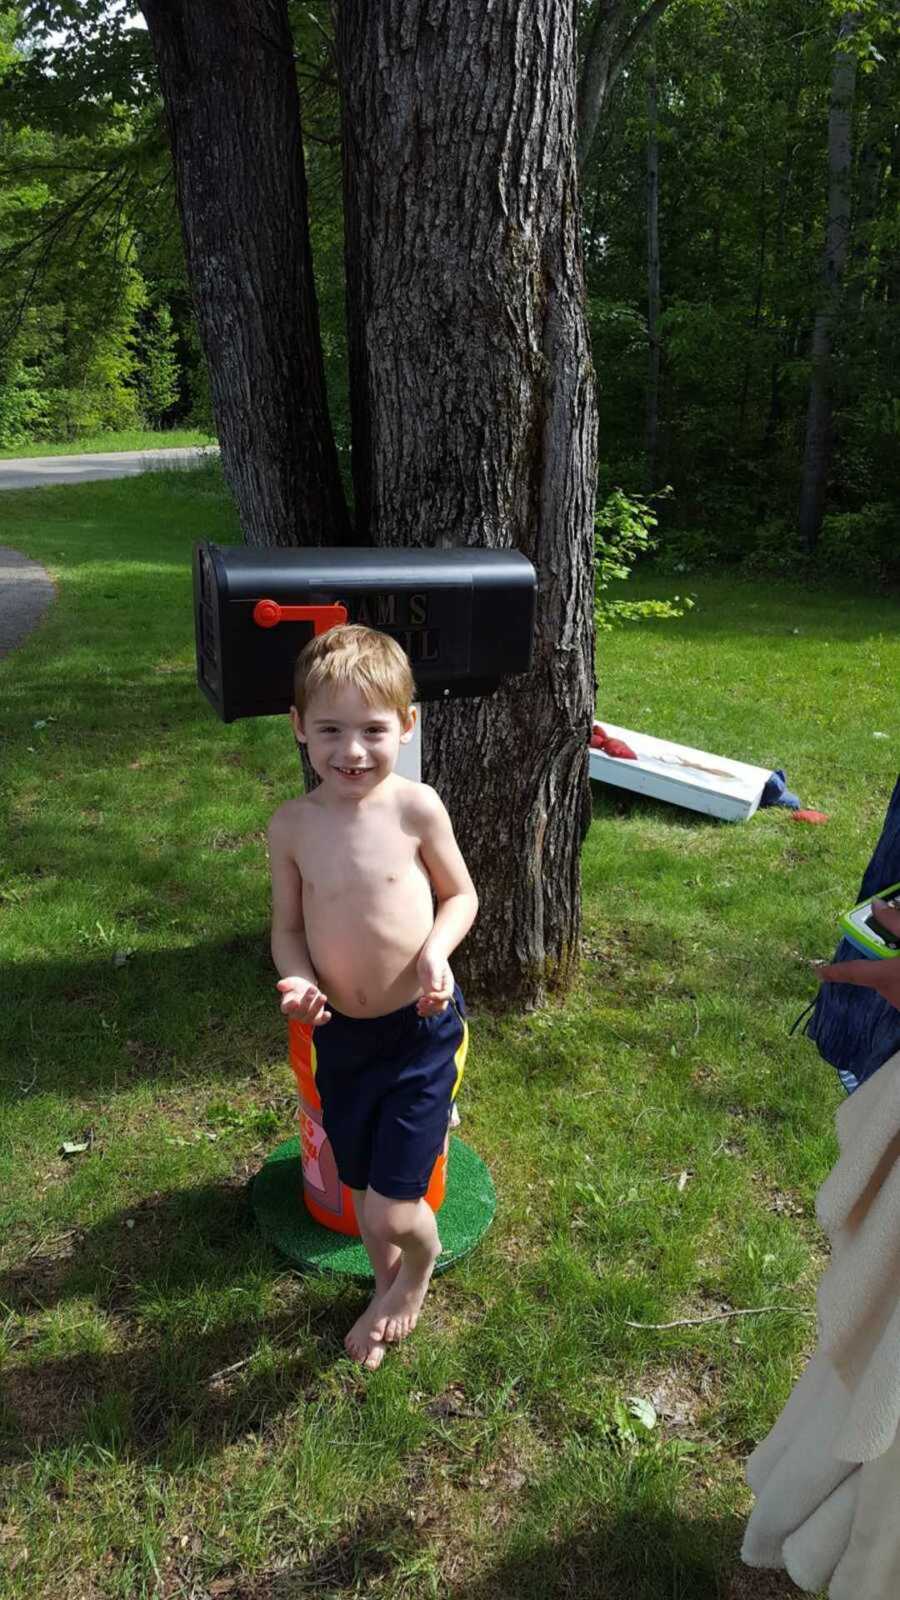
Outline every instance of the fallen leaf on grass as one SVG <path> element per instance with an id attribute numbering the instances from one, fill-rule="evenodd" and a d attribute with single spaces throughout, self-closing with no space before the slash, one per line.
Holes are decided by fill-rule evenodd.
<path id="1" fill-rule="evenodd" d="M 645 1398 L 637 1396 L 630 1396 L 627 1403 L 629 1414 L 637 1419 L 649 1431 L 655 1427 L 658 1419 L 656 1409 L 651 1401 Z"/>
<path id="2" fill-rule="evenodd" d="M 94 1142 L 94 1134 L 93 1129 L 87 1129 L 80 1140 L 64 1141 L 59 1147 L 58 1153 L 65 1158 L 88 1152 L 92 1149 Z"/>

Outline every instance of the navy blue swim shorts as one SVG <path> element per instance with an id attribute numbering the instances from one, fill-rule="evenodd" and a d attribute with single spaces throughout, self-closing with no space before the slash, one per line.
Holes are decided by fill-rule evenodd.
<path id="1" fill-rule="evenodd" d="M 445 1142 L 452 1103 L 463 1073 L 468 1040 L 463 997 L 457 985 L 452 1002 L 437 1016 L 419 1017 L 414 1004 L 376 1018 L 352 1018 L 332 1010 L 332 1021 L 313 1030 L 313 1070 L 322 1105 L 323 1124 L 333 1151 L 341 1180 L 354 1190 L 372 1189 L 390 1199 L 419 1199 L 426 1193 L 434 1164 Z"/>

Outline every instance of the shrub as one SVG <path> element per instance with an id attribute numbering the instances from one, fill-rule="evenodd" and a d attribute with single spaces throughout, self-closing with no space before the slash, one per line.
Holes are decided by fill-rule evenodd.
<path id="1" fill-rule="evenodd" d="M 45 413 L 40 431 L 32 430 L 32 437 L 53 440 L 70 440 L 100 432 L 125 430 L 139 426 L 141 420 L 135 391 L 122 383 L 105 387 L 61 387 L 47 391 Z"/>
<path id="2" fill-rule="evenodd" d="M 4 364 L 0 364 L 0 448 L 11 448 L 28 442 L 33 435 L 44 426 L 47 408 L 47 396 L 35 383 L 35 377 L 20 359 L 10 355 Z"/>
<path id="3" fill-rule="evenodd" d="M 880 580 L 900 578 L 900 541 L 897 536 L 900 511 L 889 503 L 868 504 L 859 510 L 828 514 L 825 518 L 817 547 L 812 555 L 807 551 L 794 527 L 783 519 L 774 519 L 753 530 L 753 540 L 746 564 L 753 572 L 771 572 L 795 576 L 809 582 L 819 577 Z"/>
<path id="4" fill-rule="evenodd" d="M 870 504 L 857 511 L 829 514 L 825 519 L 815 560 L 820 569 L 830 575 L 868 577 L 900 577 L 900 539 L 897 534 L 900 523 L 900 508 L 889 504 Z"/>
<path id="5" fill-rule="evenodd" d="M 626 580 L 638 559 L 656 549 L 654 532 L 658 522 L 657 515 L 647 500 L 640 496 L 627 494 L 620 488 L 614 488 L 601 503 L 595 515 L 595 624 L 598 631 L 607 631 L 621 622 L 653 618 L 678 618 L 694 605 L 688 597 L 675 596 L 672 600 L 647 600 L 635 601 L 611 600 L 606 593 L 613 583 Z"/>
<path id="6" fill-rule="evenodd" d="M 142 359 L 138 368 L 137 381 L 144 415 L 151 426 L 160 428 L 167 414 L 172 411 L 179 397 L 179 367 L 177 355 L 177 337 L 170 312 L 166 304 L 159 304 L 145 320 L 142 347 Z"/>

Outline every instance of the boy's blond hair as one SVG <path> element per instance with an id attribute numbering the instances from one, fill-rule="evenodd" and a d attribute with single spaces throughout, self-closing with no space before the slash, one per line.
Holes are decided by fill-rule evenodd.
<path id="1" fill-rule="evenodd" d="M 409 661 L 401 646 L 385 634 L 360 624 L 346 624 L 334 627 L 309 641 L 297 659 L 294 675 L 294 702 L 301 719 L 305 716 L 310 700 L 322 689 L 339 689 L 350 685 L 359 690 L 368 705 L 394 708 L 404 720 L 415 697 L 415 686 Z"/>

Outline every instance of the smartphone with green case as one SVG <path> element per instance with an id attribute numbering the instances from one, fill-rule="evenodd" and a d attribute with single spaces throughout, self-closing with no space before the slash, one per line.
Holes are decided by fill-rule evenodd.
<path id="1" fill-rule="evenodd" d="M 888 930 L 879 920 L 871 902 L 877 899 L 900 909 L 900 883 L 872 896 L 841 916 L 839 925 L 842 933 L 866 957 L 879 959 L 900 956 L 900 937 Z"/>

